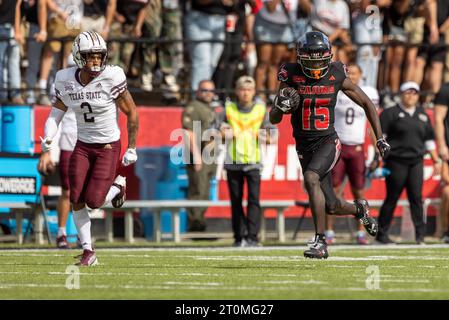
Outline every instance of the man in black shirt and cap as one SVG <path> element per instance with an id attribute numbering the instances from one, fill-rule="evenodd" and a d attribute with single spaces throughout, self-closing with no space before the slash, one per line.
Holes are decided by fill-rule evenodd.
<path id="1" fill-rule="evenodd" d="M 404 188 L 406 188 L 413 222 L 415 227 L 416 243 L 423 244 L 426 228 L 423 218 L 422 189 L 423 183 L 423 156 L 429 152 L 436 166 L 435 172 L 439 172 L 440 161 L 436 152 L 436 147 L 434 139 L 434 132 L 429 118 L 424 109 L 418 105 L 420 86 L 414 82 L 410 81 L 402 84 L 400 88 L 400 94 L 401 102 L 394 107 L 384 110 L 380 116 L 381 125 L 387 141 L 392 149 L 385 159 L 384 167 L 390 170 L 391 174 L 386 177 L 386 198 L 380 210 L 378 221 L 379 229 L 375 240 L 384 244 L 393 243 L 388 234 L 389 229 L 397 202 Z"/>

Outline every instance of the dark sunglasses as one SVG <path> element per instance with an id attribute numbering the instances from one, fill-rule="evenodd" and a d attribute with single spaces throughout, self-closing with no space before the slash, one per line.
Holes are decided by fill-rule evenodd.
<path id="1" fill-rule="evenodd" d="M 213 93 L 216 91 L 213 89 L 199 89 L 200 92 L 204 92 L 207 93 L 208 92 Z"/>

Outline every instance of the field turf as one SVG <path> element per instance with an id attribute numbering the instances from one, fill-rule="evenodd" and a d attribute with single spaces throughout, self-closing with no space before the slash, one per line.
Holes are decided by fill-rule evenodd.
<path id="1" fill-rule="evenodd" d="M 222 247 L 170 248 L 98 248 L 97 253 L 100 266 L 79 269 L 79 278 L 76 270 L 70 267 L 77 260 L 73 258 L 80 250 L 26 249 L 0 249 L 0 299 L 205 299 L 209 300 L 244 299 L 296 299 L 449 299 L 449 246 L 439 245 L 413 246 L 398 245 L 394 246 L 334 246 L 329 248 L 330 258 L 326 260 L 308 260 L 303 257 L 304 246 L 265 247 L 249 249 L 238 249 Z"/>

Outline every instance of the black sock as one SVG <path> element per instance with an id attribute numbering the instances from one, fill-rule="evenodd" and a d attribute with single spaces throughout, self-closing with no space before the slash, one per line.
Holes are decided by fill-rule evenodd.
<path id="1" fill-rule="evenodd" d="M 325 242 L 325 234 L 323 234 L 317 233 L 316 235 L 317 241 Z"/>
<path id="2" fill-rule="evenodd" d="M 362 205 L 358 203 L 354 202 L 354 203 L 356 207 L 356 211 L 355 218 L 360 219 L 364 217 L 364 210 L 363 205 Z"/>

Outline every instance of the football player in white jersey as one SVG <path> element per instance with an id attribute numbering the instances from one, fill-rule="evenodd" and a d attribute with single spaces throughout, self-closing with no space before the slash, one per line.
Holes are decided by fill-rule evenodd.
<path id="1" fill-rule="evenodd" d="M 138 116 L 135 104 L 131 95 L 127 89 L 126 77 L 122 69 L 117 66 L 106 65 L 107 53 L 106 43 L 97 32 L 87 31 L 79 34 L 74 40 L 72 50 L 73 57 L 77 67 L 68 68 L 58 71 L 55 78 L 55 87 L 56 99 L 45 125 L 45 136 L 42 140 L 42 147 L 43 151 L 49 150 L 62 118 L 68 109 L 72 109 L 76 117 L 78 139 L 69 163 L 70 199 L 74 212 L 75 223 L 83 248 L 78 265 L 85 266 L 96 265 L 98 261 L 92 246 L 90 227 L 91 225 L 87 207 L 94 209 L 101 207 L 105 203 L 117 198 L 124 199 L 124 188 L 110 188 L 114 181 L 115 173 L 120 154 L 120 130 L 118 126 L 118 108 L 127 116 L 128 142 L 128 147 L 122 159 L 122 165 L 127 166 L 137 161 L 136 140 L 138 125 Z"/>
<path id="2" fill-rule="evenodd" d="M 339 92 L 335 109 L 335 127 L 342 145 L 340 159 L 332 170 L 332 174 L 333 186 L 338 197 L 343 197 L 344 186 L 344 177 L 347 175 L 351 188 L 354 199 L 364 199 L 365 171 L 365 158 L 364 151 L 365 135 L 367 128 L 367 122 L 366 115 L 363 109 L 342 92 Z M 358 85 L 362 77 L 362 69 L 356 64 L 348 64 L 348 77 L 354 83 Z M 335 234 L 333 230 L 334 217 L 329 215 L 326 218 L 326 240 L 329 245 L 335 241 Z M 379 106 L 379 96 L 376 89 L 368 86 L 361 86 L 361 88 L 371 100 L 375 106 Z M 368 244 L 363 226 L 359 223 L 356 238 L 358 244 Z M 379 155 L 375 155 L 375 160 L 370 166 L 371 169 L 379 165 L 378 159 Z M 377 141 L 372 136 L 371 141 Z"/>
<path id="3" fill-rule="evenodd" d="M 67 241 L 66 226 L 68 215 L 70 211 L 70 193 L 68 170 L 69 160 L 75 146 L 77 138 L 77 134 L 75 114 L 72 110 L 68 110 L 64 116 L 60 125 L 60 129 L 58 133 L 54 138 L 53 145 L 58 144 L 59 148 L 55 148 L 48 152 L 43 152 L 39 160 L 38 169 L 42 174 L 47 175 L 52 174 L 55 167 L 55 162 L 59 162 L 59 172 L 61 183 L 61 194 L 58 200 L 57 208 L 58 218 L 58 231 L 56 241 L 56 247 L 63 249 L 70 248 Z"/>

